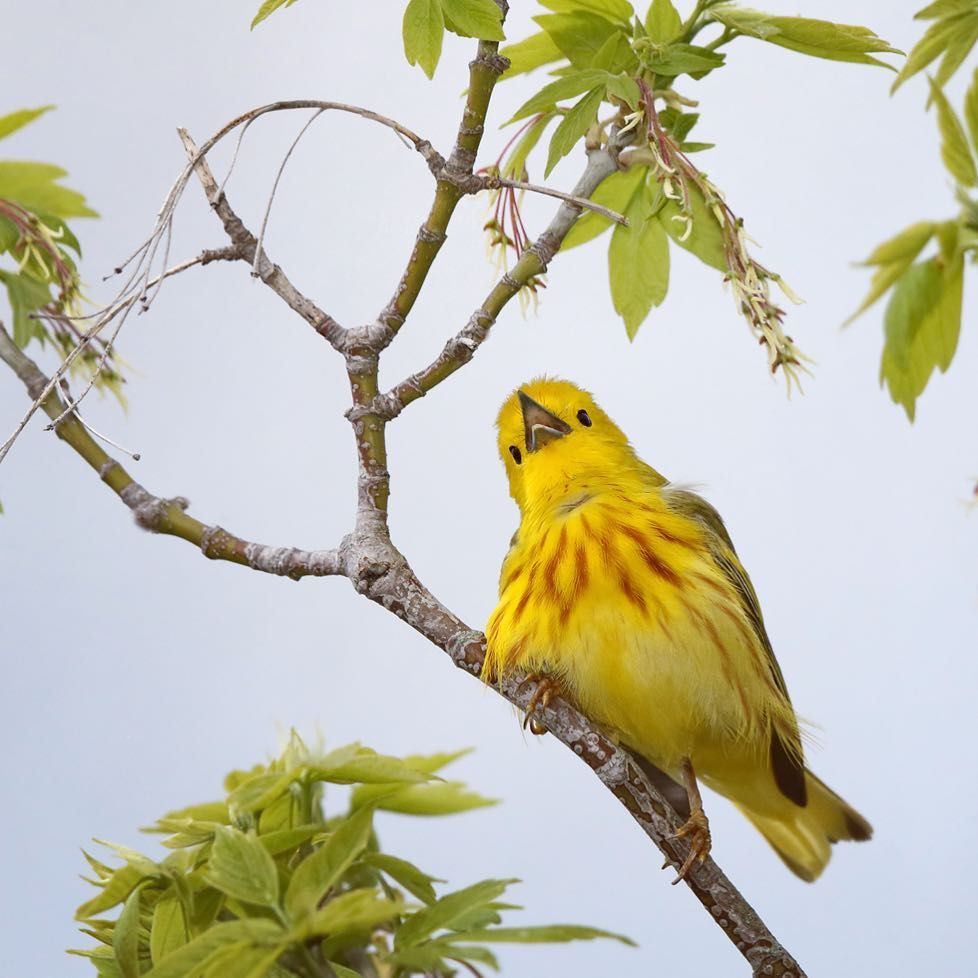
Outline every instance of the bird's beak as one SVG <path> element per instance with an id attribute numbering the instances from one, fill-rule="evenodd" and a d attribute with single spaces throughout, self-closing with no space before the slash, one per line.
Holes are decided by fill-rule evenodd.
<path id="1" fill-rule="evenodd" d="M 566 435 L 572 430 L 570 426 L 527 395 L 519 390 L 518 395 L 524 421 L 525 443 L 528 452 L 535 452 L 547 444 Z"/>

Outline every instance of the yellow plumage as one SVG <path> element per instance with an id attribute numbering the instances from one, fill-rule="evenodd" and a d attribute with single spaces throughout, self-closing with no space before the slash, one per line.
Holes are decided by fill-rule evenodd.
<path id="1" fill-rule="evenodd" d="M 498 422 L 500 451 L 522 520 L 502 569 L 499 602 L 487 625 L 488 648 L 483 677 L 489 680 L 511 670 L 551 675 L 590 718 L 614 730 L 625 745 L 676 781 L 683 781 L 684 763 L 706 784 L 732 800 L 767 838 L 792 870 L 808 881 L 816 878 L 829 859 L 831 841 L 869 838 L 869 823 L 804 768 L 798 722 L 769 642 L 754 591 L 717 512 L 700 496 L 672 485 L 637 457 L 624 434 L 585 392 L 569 382 L 543 379 L 524 386 L 504 403 Z"/>

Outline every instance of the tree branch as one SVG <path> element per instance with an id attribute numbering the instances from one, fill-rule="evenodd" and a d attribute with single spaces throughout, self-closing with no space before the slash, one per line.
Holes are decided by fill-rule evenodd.
<path id="1" fill-rule="evenodd" d="M 76 451 L 131 510 L 138 525 L 151 532 L 176 536 L 195 544 L 210 559 L 225 560 L 267 573 L 299 579 L 304 576 L 344 575 L 345 556 L 342 549 L 310 551 L 252 543 L 237 537 L 220 527 L 203 524 L 186 513 L 188 502 L 183 496 L 167 499 L 153 495 L 131 477 L 119 462 L 104 451 L 75 414 L 68 414 L 55 426 L 56 435 Z M 50 381 L 33 360 L 20 350 L 0 322 L 0 358 L 14 371 L 33 399 L 40 400 L 40 407 L 53 422 L 64 414 L 66 406 L 53 388 L 49 389 Z"/>
<path id="2" fill-rule="evenodd" d="M 229 238 L 240 253 L 240 258 L 250 264 L 261 281 L 275 292 L 285 303 L 305 320 L 336 349 L 342 349 L 347 330 L 309 299 L 297 290 L 280 267 L 271 261 L 253 233 L 245 227 L 217 183 L 207 161 L 186 129 L 178 128 L 178 133 L 209 203 L 221 222 Z"/>
<path id="3" fill-rule="evenodd" d="M 472 359 L 479 347 L 488 337 L 491 329 L 505 305 L 533 278 L 545 272 L 581 212 L 579 200 L 588 198 L 603 180 L 618 169 L 618 154 L 632 139 L 631 133 L 620 135 L 615 132 L 607 145 L 589 150 L 587 164 L 573 191 L 561 205 L 548 227 L 522 255 L 513 268 L 498 281 L 480 307 L 475 310 L 462 330 L 448 341 L 433 362 L 405 379 L 377 399 L 369 408 L 385 419 L 393 419 L 409 404 L 423 396 Z"/>

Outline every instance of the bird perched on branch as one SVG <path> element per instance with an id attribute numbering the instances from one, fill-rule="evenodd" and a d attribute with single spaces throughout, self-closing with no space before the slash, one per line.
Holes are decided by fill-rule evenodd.
<path id="1" fill-rule="evenodd" d="M 805 767 L 799 724 L 764 626 L 756 594 L 717 511 L 696 493 L 675 486 L 637 457 L 627 438 L 587 392 L 567 381 L 539 378 L 514 393 L 503 405 L 498 420 L 499 448 L 522 522 L 502 567 L 499 602 L 488 623 L 484 677 L 488 682 L 512 670 L 539 680 L 527 716 L 539 733 L 534 711 L 562 693 L 644 760 L 650 772 L 688 818 L 678 834 L 691 844 L 679 878 L 709 853 L 711 841 L 696 778 L 731 800 L 761 832 L 792 871 L 805 880 L 815 880 L 827 864 L 833 841 L 869 839 L 871 825 Z"/>

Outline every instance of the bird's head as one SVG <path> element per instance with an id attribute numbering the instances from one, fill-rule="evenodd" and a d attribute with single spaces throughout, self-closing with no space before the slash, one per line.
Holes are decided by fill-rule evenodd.
<path id="1" fill-rule="evenodd" d="M 521 386 L 503 404 L 497 421 L 499 450 L 506 470 L 511 494 L 522 511 L 537 500 L 557 498 L 578 487 L 582 480 L 607 476 L 637 463 L 626 436 L 597 404 L 591 394 L 569 381 L 539 377 Z"/>

